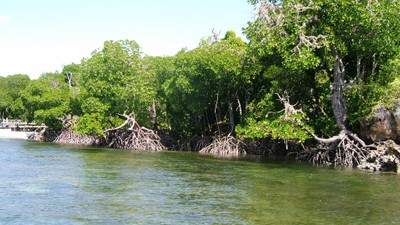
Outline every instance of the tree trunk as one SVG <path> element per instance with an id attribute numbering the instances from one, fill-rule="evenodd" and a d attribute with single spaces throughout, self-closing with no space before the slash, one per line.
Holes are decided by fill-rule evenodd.
<path id="1" fill-rule="evenodd" d="M 218 103 L 219 105 L 219 93 L 217 93 L 217 98 L 215 103 L 214 112 L 215 117 L 218 131 L 218 135 L 221 135 L 221 131 L 220 126 L 221 117 L 219 108 Z"/>
<path id="2" fill-rule="evenodd" d="M 335 58 L 333 71 L 334 70 L 333 96 L 332 103 L 333 110 L 337 125 L 340 130 L 347 130 L 346 125 L 347 115 L 346 102 L 345 104 L 343 85 L 344 81 L 345 69 L 343 62 L 337 50 L 333 50 L 333 54 Z"/>
<path id="3" fill-rule="evenodd" d="M 154 130 L 158 130 L 157 113 L 156 108 L 156 104 L 154 98 L 151 106 L 149 110 L 152 126 L 153 131 Z"/>
<path id="4" fill-rule="evenodd" d="M 319 144 L 319 145 L 306 154 L 311 156 L 310 160 L 317 163 L 352 166 L 357 165 L 366 158 L 366 153 L 368 149 L 363 140 L 362 140 L 355 134 L 349 131 L 346 126 L 347 114 L 343 88 L 344 84 L 345 67 L 341 58 L 337 50 L 333 49 L 332 53 L 335 58 L 333 68 L 334 74 L 332 106 L 337 125 L 340 130 L 339 134 L 333 137 L 325 139 L 318 137 L 309 130 L 307 129 L 308 133 L 310 133 Z"/>
<path id="5" fill-rule="evenodd" d="M 235 123 L 234 118 L 233 103 L 231 102 L 230 101 L 228 105 L 229 115 L 229 121 L 231 128 L 230 134 L 231 136 L 235 136 Z"/>
<path id="6" fill-rule="evenodd" d="M 73 73 L 72 72 L 68 72 L 67 75 L 67 81 L 70 89 L 72 86 L 72 79 Z"/>

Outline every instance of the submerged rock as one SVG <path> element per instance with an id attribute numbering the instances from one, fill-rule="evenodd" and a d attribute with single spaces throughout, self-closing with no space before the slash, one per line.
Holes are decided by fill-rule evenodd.
<path id="1" fill-rule="evenodd" d="M 386 140 L 388 141 L 381 142 L 376 144 L 376 150 L 371 150 L 368 154 L 366 158 L 357 167 L 364 170 L 377 171 L 391 171 L 395 172 L 400 173 L 400 146 L 396 144 L 393 140 Z"/>

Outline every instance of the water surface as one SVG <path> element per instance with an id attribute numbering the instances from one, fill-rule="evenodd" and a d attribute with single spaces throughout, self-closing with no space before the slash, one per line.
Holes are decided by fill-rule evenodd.
<path id="1" fill-rule="evenodd" d="M 314 166 L 302 163 L 243 158 L 234 160 L 223 160 L 191 153 L 175 152 L 149 153 L 74 147 L 26 141 L 0 140 L 0 224 L 400 224 L 400 177 L 395 174 L 375 174 L 352 170 L 345 170 Z"/>

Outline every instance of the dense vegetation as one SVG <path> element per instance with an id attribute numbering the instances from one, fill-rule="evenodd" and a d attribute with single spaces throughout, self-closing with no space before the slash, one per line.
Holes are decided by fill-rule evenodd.
<path id="1" fill-rule="evenodd" d="M 65 65 L 61 72 L 43 74 L 39 79 L 30 81 L 26 75 L 16 75 L 0 78 L 0 111 L 3 117 L 21 118 L 43 124 L 60 130 L 67 119 L 72 123 L 72 129 L 79 134 L 104 135 L 105 130 L 119 125 L 122 121 L 118 115 L 133 113 L 137 122 L 142 125 L 171 136 L 181 141 L 194 136 L 235 137 L 239 139 L 249 138 L 253 140 L 281 140 L 287 143 L 300 143 L 313 139 L 313 136 L 330 137 L 342 131 L 358 132 L 361 119 L 367 116 L 375 105 L 389 98 L 397 99 L 400 92 L 398 87 L 400 67 L 400 1 L 340 0 L 308 0 L 266 1 L 249 0 L 259 11 L 258 17 L 243 29 L 249 41 L 245 42 L 230 30 L 222 38 L 215 35 L 201 41 L 197 48 L 190 50 L 181 50 L 175 56 L 156 57 L 143 55 L 138 44 L 133 40 L 106 41 L 103 47 L 94 51 L 91 57 L 83 59 L 80 64 Z"/>

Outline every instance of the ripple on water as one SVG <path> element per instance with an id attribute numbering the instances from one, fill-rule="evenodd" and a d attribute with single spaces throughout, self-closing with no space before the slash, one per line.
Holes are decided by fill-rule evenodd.
<path id="1" fill-rule="evenodd" d="M 354 171 L 317 168 L 307 164 L 291 163 L 281 161 L 255 160 L 223 160 L 191 153 L 176 152 L 150 153 L 71 147 L 33 142 L 0 140 L 0 224 L 7 224 L 380 224 L 399 223 L 400 213 L 396 210 L 400 204 L 400 179 L 395 175 L 380 175 Z"/>

